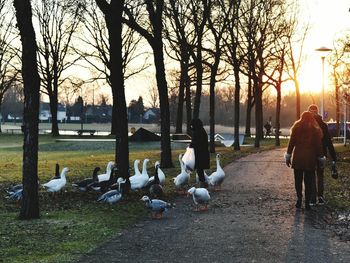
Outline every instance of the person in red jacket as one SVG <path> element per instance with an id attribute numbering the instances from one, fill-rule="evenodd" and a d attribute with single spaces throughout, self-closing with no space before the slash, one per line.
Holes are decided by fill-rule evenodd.
<path id="1" fill-rule="evenodd" d="M 327 152 L 329 153 L 332 159 L 332 177 L 336 179 L 337 175 L 336 168 L 336 163 L 337 159 L 333 144 L 331 140 L 331 137 L 328 130 L 327 124 L 322 120 L 322 116 L 318 115 L 318 109 L 317 105 L 313 104 L 308 107 L 308 111 L 312 113 L 314 117 L 321 129 L 323 133 L 322 141 L 322 145 L 323 155 L 327 157 Z M 317 197 L 319 205 L 325 204 L 324 193 L 324 167 L 320 167 L 319 164 L 316 169 L 316 176 L 313 180 L 313 188 L 311 200 L 312 205 L 316 204 L 316 197 Z"/>
<path id="2" fill-rule="evenodd" d="M 300 119 L 294 123 L 291 129 L 291 134 L 286 154 L 285 155 L 285 160 L 288 167 L 292 167 L 294 170 L 295 188 L 297 197 L 296 208 L 301 208 L 302 200 L 302 183 L 304 179 L 305 191 L 305 209 L 310 210 L 310 200 L 312 192 L 312 179 L 314 175 L 318 160 L 323 160 L 322 141 L 322 131 L 314 118 L 312 113 L 305 111 L 302 114 Z"/>

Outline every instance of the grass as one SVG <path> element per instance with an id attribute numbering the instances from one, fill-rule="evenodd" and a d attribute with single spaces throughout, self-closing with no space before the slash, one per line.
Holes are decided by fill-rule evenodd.
<path id="1" fill-rule="evenodd" d="M 118 204 L 112 206 L 96 203 L 98 193 L 81 193 L 71 187 L 71 183 L 86 177 L 90 177 L 94 167 L 99 166 L 104 170 L 107 162 L 114 159 L 114 143 L 57 142 L 49 135 L 40 135 L 39 158 L 39 180 L 44 183 L 54 175 L 55 162 L 59 161 L 61 168 L 66 166 L 70 168 L 67 178 L 68 182 L 65 192 L 58 195 L 50 195 L 41 188 L 39 192 L 41 217 L 37 220 L 21 221 L 17 220 L 19 209 L 19 204 L 6 200 L 4 191 L 7 186 L 21 182 L 22 158 L 22 135 L 0 135 L 0 192 L 0 219 L 2 223 L 0 227 L 1 238 L 0 245 L 0 262 L 72 262 L 88 251 L 93 249 L 119 232 L 147 215 L 143 202 L 138 201 L 144 193 L 133 193 L 127 196 Z M 139 144 L 131 143 L 130 148 L 130 164 L 136 159 L 142 159 L 149 158 L 151 161 L 148 167 L 150 174 L 155 161 L 160 159 L 160 152 L 159 143 L 143 143 Z M 242 151 L 234 151 L 230 148 L 217 147 L 217 152 L 221 153 L 223 166 L 244 155 L 261 150 L 273 148 L 274 139 L 263 140 L 259 150 L 252 147 L 242 147 Z M 174 188 L 171 179 L 179 173 L 178 154 L 184 152 L 185 145 L 178 145 L 172 150 L 173 156 L 174 168 L 163 170 L 167 176 L 166 195 L 165 199 L 170 200 L 174 197 Z M 211 168 L 215 169 L 215 156 L 211 155 Z M 339 179 L 334 187 L 344 187 Z M 253 144 L 253 139 L 246 138 L 246 143 Z M 286 145 L 286 141 L 282 141 L 282 145 Z M 344 172 L 340 166 L 338 171 Z"/>
<path id="2" fill-rule="evenodd" d="M 334 180 L 331 176 L 330 165 L 327 166 L 325 170 L 325 195 L 327 202 L 328 200 L 328 205 L 334 209 L 346 211 L 350 211 L 350 151 L 349 146 L 344 147 L 343 145 L 337 145 L 336 150 L 338 159 L 337 166 L 339 176 L 337 180 Z"/>

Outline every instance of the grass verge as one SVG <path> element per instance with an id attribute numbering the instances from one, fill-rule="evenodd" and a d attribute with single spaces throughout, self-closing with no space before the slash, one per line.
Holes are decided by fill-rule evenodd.
<path id="1" fill-rule="evenodd" d="M 1 238 L 0 247 L 0 262 L 72 262 L 88 251 L 94 249 L 100 244 L 146 215 L 144 204 L 139 200 L 144 193 L 133 193 L 127 196 L 119 203 L 113 206 L 96 203 L 99 193 L 81 193 L 71 187 L 71 183 L 86 177 L 90 177 L 94 167 L 99 166 L 104 170 L 107 162 L 114 159 L 114 143 L 106 143 L 57 142 L 50 136 L 40 136 L 39 169 L 39 177 L 41 182 L 45 182 L 53 176 L 55 163 L 59 161 L 61 168 L 66 166 L 70 168 L 67 187 L 62 194 L 50 195 L 42 189 L 39 190 L 41 218 L 37 220 L 22 221 L 16 220 L 19 210 L 19 204 L 6 200 L 4 190 L 11 184 L 19 183 L 21 179 L 22 161 L 22 137 L 18 135 L 0 135 L 0 172 L 0 189 L 1 193 L 0 202 L 0 219 L 2 223 L 0 227 Z M 160 158 L 159 144 L 152 143 L 130 144 L 130 160 L 149 158 L 151 162 L 148 167 L 151 174 L 154 162 Z M 267 139 L 262 142 L 260 150 L 252 147 L 242 147 L 241 151 L 234 151 L 230 148 L 217 147 L 217 151 L 222 157 L 221 161 L 224 166 L 238 158 L 250 153 L 273 148 L 274 139 Z M 167 179 L 165 199 L 170 201 L 175 197 L 173 184 L 170 179 L 179 173 L 178 154 L 184 152 L 184 145 L 181 147 L 174 147 L 173 156 L 174 168 L 164 169 Z M 211 171 L 215 170 L 215 156 L 211 155 Z M 252 139 L 247 139 L 245 143 L 252 144 Z M 343 168 L 339 167 L 341 174 Z M 281 143 L 285 145 L 285 140 Z"/>

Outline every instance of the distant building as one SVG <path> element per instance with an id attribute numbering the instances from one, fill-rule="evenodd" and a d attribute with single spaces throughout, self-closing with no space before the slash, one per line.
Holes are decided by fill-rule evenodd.
<path id="1" fill-rule="evenodd" d="M 45 122 L 50 122 L 52 118 L 51 112 L 49 103 L 45 102 L 41 102 L 40 104 L 39 119 L 40 121 Z M 57 119 L 59 122 L 63 122 L 68 119 L 67 118 L 66 112 L 66 108 L 63 104 L 59 103 L 58 104 Z"/>
<path id="2" fill-rule="evenodd" d="M 155 123 L 159 121 L 160 114 L 160 110 L 157 108 L 149 108 L 144 112 L 143 117 L 144 122 L 149 123 Z"/>

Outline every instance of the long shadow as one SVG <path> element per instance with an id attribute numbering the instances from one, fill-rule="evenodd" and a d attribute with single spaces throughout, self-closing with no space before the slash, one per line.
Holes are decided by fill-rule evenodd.
<path id="1" fill-rule="evenodd" d="M 329 238 L 324 231 L 319 231 L 315 226 L 315 222 L 317 218 L 317 211 L 312 211 L 296 210 L 294 215 L 294 219 L 293 223 L 291 236 L 288 244 L 286 258 L 286 262 L 334 262 L 334 258 L 330 250 L 330 245 Z"/>

